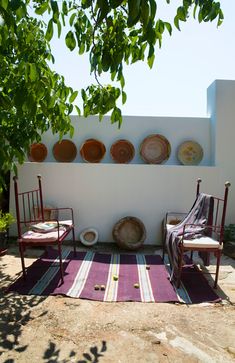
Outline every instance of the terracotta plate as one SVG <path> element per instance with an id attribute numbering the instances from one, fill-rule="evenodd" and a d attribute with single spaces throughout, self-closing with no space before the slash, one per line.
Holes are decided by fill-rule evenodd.
<path id="1" fill-rule="evenodd" d="M 194 141 L 189 140 L 184 142 L 179 146 L 177 155 L 180 162 L 184 165 L 198 165 L 201 161 L 203 157 L 203 150 L 200 144 Z"/>
<path id="2" fill-rule="evenodd" d="M 146 231 L 145 227 L 143 223 L 140 219 L 130 216 L 128 216 L 121 219 L 114 225 L 112 233 L 114 239 L 121 248 L 132 250 L 135 250 L 141 247 L 145 240 L 146 236 Z"/>
<path id="3" fill-rule="evenodd" d="M 75 144 L 70 140 L 68 140 L 64 139 L 55 143 L 53 147 L 53 154 L 55 159 L 60 162 L 72 162 L 76 157 L 77 153 L 77 149 Z"/>
<path id="4" fill-rule="evenodd" d="M 171 151 L 171 147 L 169 142 L 163 135 L 157 134 L 153 134 L 145 138 L 141 144 L 140 149 L 140 154 L 142 158 L 146 163 L 153 164 L 160 164 L 164 162 L 169 158 Z"/>
<path id="5" fill-rule="evenodd" d="M 28 156 L 29 160 L 33 162 L 43 162 L 47 156 L 47 147 L 42 143 L 33 143 L 30 147 L 29 153 Z"/>
<path id="6" fill-rule="evenodd" d="M 101 161 L 103 158 L 106 152 L 106 148 L 104 144 L 100 141 L 95 139 L 87 139 L 82 145 L 80 149 L 80 153 L 83 160 L 87 162 L 93 163 L 97 163 Z"/>
<path id="7" fill-rule="evenodd" d="M 110 149 L 110 153 L 113 160 L 117 163 L 129 163 L 133 158 L 135 154 L 135 150 L 133 144 L 127 140 L 122 139 L 113 143 Z"/>

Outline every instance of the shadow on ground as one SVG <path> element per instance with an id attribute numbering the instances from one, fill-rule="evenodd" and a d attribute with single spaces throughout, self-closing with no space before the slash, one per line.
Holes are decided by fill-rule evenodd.
<path id="1" fill-rule="evenodd" d="M 8 293 L 6 287 L 12 283 L 21 276 L 21 272 L 16 273 L 13 277 L 5 273 L 4 271 L 6 264 L 2 263 L 0 270 L 0 360 L 4 363 L 13 363 L 19 360 L 11 357 L 11 352 L 13 357 L 13 355 L 22 353 L 26 351 L 30 343 L 26 345 L 22 345 L 20 342 L 24 327 L 33 320 L 47 315 L 47 309 L 37 315 L 33 314 L 33 309 L 43 303 L 48 298 L 45 296 L 36 296 L 32 295 L 28 296 L 18 295 L 12 292 Z M 70 363 L 71 361 L 75 363 L 86 363 L 90 362 L 97 363 L 107 350 L 106 340 L 101 342 L 101 347 L 95 346 L 88 348 L 88 351 L 81 354 L 72 350 L 66 359 L 59 360 L 60 350 L 54 342 L 50 341 L 45 349 L 44 354 L 40 361 L 46 363 Z M 11 252 L 12 255 L 18 255 L 14 248 Z M 36 255 L 41 253 L 43 251 L 36 251 Z M 4 356 L 8 357 L 4 360 Z M 81 358 L 75 358 L 83 356 Z"/>
<path id="2" fill-rule="evenodd" d="M 100 357 L 103 357 L 104 353 L 107 349 L 106 341 L 102 341 L 100 350 L 97 346 L 92 346 L 89 351 L 89 353 L 85 352 L 84 354 L 83 352 L 83 359 L 78 359 L 78 360 L 74 358 L 77 354 L 76 352 L 72 351 L 70 353 L 68 358 L 67 359 L 59 360 L 59 355 L 60 351 L 53 342 L 50 342 L 49 345 L 48 349 L 46 350 L 43 358 L 43 362 L 50 363 L 70 363 L 71 361 L 75 363 L 98 363 Z M 7 363 L 9 362 L 4 362 Z"/>

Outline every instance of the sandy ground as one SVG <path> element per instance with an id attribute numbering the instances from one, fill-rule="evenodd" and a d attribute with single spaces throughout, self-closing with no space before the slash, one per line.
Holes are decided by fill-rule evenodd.
<path id="1" fill-rule="evenodd" d="M 105 363 L 147 362 L 162 363 L 169 362 L 176 363 L 184 362 L 223 363 L 235 361 L 235 260 L 223 255 L 218 292 L 223 299 L 222 303 L 196 305 L 140 303 L 127 302 L 123 303 L 107 303 L 60 297 L 50 297 L 20 296 L 14 293 L 4 295 L 4 287 L 17 278 L 21 271 L 20 261 L 16 248 L 11 248 L 8 254 L 0 258 L 0 285 L 1 289 L 0 302 L 1 306 L 0 315 L 0 362 L 9 363 L 19 362 L 26 363 L 42 362 L 53 363 L 59 362 L 64 363 L 70 362 L 83 363 L 96 362 Z M 36 249 L 26 258 L 26 262 L 29 266 L 41 251 Z M 215 270 L 213 264 L 209 270 Z"/>

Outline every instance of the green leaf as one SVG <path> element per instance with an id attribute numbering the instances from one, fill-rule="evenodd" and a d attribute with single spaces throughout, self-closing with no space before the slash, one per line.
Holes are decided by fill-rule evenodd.
<path id="1" fill-rule="evenodd" d="M 151 45 L 150 44 L 149 51 L 147 61 L 150 68 L 152 68 L 154 61 L 155 57 L 154 52 L 154 47 Z"/>
<path id="2" fill-rule="evenodd" d="M 29 76 L 32 82 L 36 81 L 38 77 L 37 72 L 36 64 L 34 63 L 30 63 L 29 66 L 30 67 Z"/>
<path id="3" fill-rule="evenodd" d="M 186 18 L 187 14 L 184 7 L 182 6 L 180 7 L 178 7 L 177 11 L 177 15 L 178 19 L 182 21 L 186 21 Z"/>
<path id="4" fill-rule="evenodd" d="M 72 26 L 74 22 L 74 20 L 77 14 L 75 13 L 73 13 L 70 18 L 69 21 L 70 26 L 72 27 Z"/>
<path id="5" fill-rule="evenodd" d="M 51 5 L 53 13 L 53 19 L 54 23 L 58 23 L 57 22 L 59 18 L 59 10 L 57 1 L 55 1 L 51 0 Z"/>
<path id="6" fill-rule="evenodd" d="M 153 66 L 154 61 L 155 59 L 155 55 L 154 54 L 150 57 L 148 57 L 147 61 L 150 68 L 150 70 Z"/>
<path id="7" fill-rule="evenodd" d="M 150 12 L 150 8 L 148 2 L 148 0 L 142 0 L 141 3 L 141 18 L 143 25 L 144 28 L 146 28 L 148 23 Z"/>
<path id="8" fill-rule="evenodd" d="M 172 34 L 172 27 L 170 23 L 166 22 L 164 22 L 165 26 L 168 31 L 171 36 Z"/>
<path id="9" fill-rule="evenodd" d="M 122 4 L 123 0 L 110 0 L 110 4 L 111 8 L 115 9 L 116 8 Z"/>
<path id="10" fill-rule="evenodd" d="M 71 124 L 70 126 L 70 133 L 69 134 L 71 139 L 74 135 L 74 128 Z"/>
<path id="11" fill-rule="evenodd" d="M 70 97 L 69 100 L 70 104 L 71 103 L 75 100 L 78 94 L 78 91 L 74 91 Z"/>
<path id="12" fill-rule="evenodd" d="M 161 35 L 164 31 L 165 27 L 165 23 L 160 19 L 156 22 L 155 30 L 156 28 L 156 31 L 161 33 Z"/>
<path id="13" fill-rule="evenodd" d="M 79 107 L 75 105 L 75 106 L 78 116 L 81 116 L 81 111 Z"/>
<path id="14" fill-rule="evenodd" d="M 197 3 L 194 7 L 193 12 L 193 16 L 195 20 L 196 17 L 196 12 L 198 5 Z"/>
<path id="15" fill-rule="evenodd" d="M 125 84 L 125 80 L 123 75 L 121 75 L 120 80 L 121 87 L 124 88 Z"/>
<path id="16" fill-rule="evenodd" d="M 81 89 L 81 93 L 83 101 L 86 101 L 87 100 L 87 96 L 85 90 L 83 89 Z"/>
<path id="17" fill-rule="evenodd" d="M 217 26 L 220 26 L 223 22 L 224 16 L 222 11 L 220 8 L 219 13 L 219 17 L 217 22 Z"/>
<path id="18" fill-rule="evenodd" d="M 159 46 L 161 49 L 162 41 L 162 34 L 160 33 L 156 33 L 158 41 L 159 41 Z"/>
<path id="19" fill-rule="evenodd" d="M 39 15 L 41 15 L 47 10 L 49 5 L 47 1 L 43 2 L 41 6 L 35 9 L 35 13 Z"/>
<path id="20" fill-rule="evenodd" d="M 179 19 L 176 15 L 174 19 L 174 24 L 176 28 L 180 31 L 179 23 Z"/>
<path id="21" fill-rule="evenodd" d="M 72 31 L 69 31 L 66 36 L 65 39 L 66 44 L 67 46 L 70 50 L 70 51 L 74 50 L 74 49 L 76 46 L 76 40 Z"/>
<path id="22" fill-rule="evenodd" d="M 7 9 L 8 5 L 8 0 L 1 0 L 0 3 L 1 7 L 5 10 Z"/>
<path id="23" fill-rule="evenodd" d="M 58 19 L 57 24 L 58 33 L 58 37 L 59 39 L 61 35 L 62 27 L 60 22 Z"/>
<path id="24" fill-rule="evenodd" d="M 53 35 L 53 21 L 51 18 L 48 23 L 47 31 L 46 32 L 45 36 L 46 40 L 50 41 L 52 39 Z"/>
<path id="25" fill-rule="evenodd" d="M 132 26 L 136 24 L 139 19 L 140 13 L 140 8 L 141 0 L 128 0 L 128 16 L 127 25 L 131 27 Z"/>
<path id="26" fill-rule="evenodd" d="M 200 24 L 203 20 L 203 15 L 201 10 L 200 8 L 198 15 L 198 20 Z"/>
<path id="27" fill-rule="evenodd" d="M 15 11 L 19 8 L 21 7 L 19 6 L 22 6 L 21 0 L 11 0 L 11 10 L 14 11 Z"/>
<path id="28" fill-rule="evenodd" d="M 122 93 L 122 104 L 125 104 L 127 99 L 127 96 L 125 92 L 123 90 Z"/>
<path id="29" fill-rule="evenodd" d="M 150 4 L 150 17 L 153 21 L 154 20 L 156 13 L 157 9 L 157 5 L 155 0 L 149 0 Z"/>
<path id="30" fill-rule="evenodd" d="M 65 15 L 69 14 L 68 13 L 67 1 L 63 1 L 62 6 L 62 10 L 64 14 Z"/>
<path id="31" fill-rule="evenodd" d="M 18 21 L 19 21 L 26 16 L 27 12 L 27 10 L 25 4 L 22 4 L 16 11 L 17 22 Z"/>
<path id="32" fill-rule="evenodd" d="M 105 19 L 108 14 L 110 10 L 110 9 L 109 5 L 108 0 L 101 0 L 100 3 L 99 7 L 100 7 L 98 14 L 97 20 L 97 24 L 101 24 L 101 22 Z M 99 2 L 99 1 L 100 0 L 96 1 Z"/>
<path id="33" fill-rule="evenodd" d="M 79 55 L 82 55 L 84 53 L 85 49 L 85 44 L 83 43 L 81 43 L 79 47 Z"/>
<path id="34" fill-rule="evenodd" d="M 109 69 L 112 63 L 112 59 L 111 58 L 109 49 L 104 49 L 101 60 L 102 66 L 102 70 L 105 72 L 107 72 Z"/>

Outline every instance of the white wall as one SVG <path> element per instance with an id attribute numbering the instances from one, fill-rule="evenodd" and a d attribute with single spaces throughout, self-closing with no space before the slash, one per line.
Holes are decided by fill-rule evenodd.
<path id="1" fill-rule="evenodd" d="M 145 225 L 147 232 L 146 244 L 161 245 L 161 222 L 167 210 L 188 211 L 194 201 L 197 177 L 202 177 L 202 191 L 213 194 L 223 195 L 225 181 L 230 180 L 232 184 L 229 199 L 226 223 L 234 223 L 234 213 L 232 206 L 235 194 L 235 174 L 233 137 L 235 128 L 234 124 L 235 106 L 234 102 L 235 92 L 235 81 L 216 81 L 208 88 L 208 109 L 210 113 L 207 118 L 134 117 L 124 116 L 123 124 L 120 130 L 115 125 L 111 125 L 108 116 L 101 123 L 95 116 L 87 119 L 72 117 L 72 121 L 75 127 L 75 133 L 72 140 L 77 145 L 78 155 L 72 163 L 59 163 L 55 161 L 51 150 L 58 137 L 48 132 L 42 138 L 48 149 L 48 156 L 44 163 L 37 163 L 27 162 L 19 168 L 19 181 L 21 189 L 31 188 L 37 182 L 36 175 L 41 173 L 44 190 L 44 200 L 49 204 L 60 206 L 70 206 L 74 207 L 77 240 L 80 233 L 84 228 L 94 226 L 99 232 L 99 241 L 112 242 L 112 227 L 120 218 L 130 215 L 140 218 Z M 170 142 L 172 150 L 170 157 L 165 164 L 157 165 L 144 164 L 139 155 L 139 146 L 144 137 L 153 133 L 163 134 Z M 194 140 L 200 143 L 204 151 L 204 157 L 199 166 L 186 166 L 180 165 L 177 159 L 177 148 L 184 140 Z M 106 156 L 100 164 L 90 164 L 83 161 L 79 153 L 79 148 L 84 140 L 92 137 L 99 139 L 107 146 Z M 109 151 L 111 144 L 119 138 L 126 138 L 134 144 L 136 151 L 135 157 L 131 163 L 126 165 L 112 163 Z M 14 197 L 11 186 L 10 208 L 14 212 Z M 15 235 L 15 228 L 11 228 L 11 234 Z"/>

